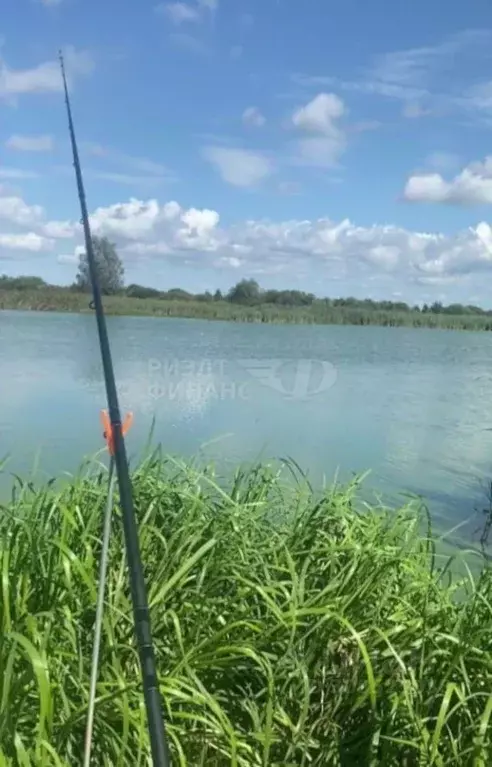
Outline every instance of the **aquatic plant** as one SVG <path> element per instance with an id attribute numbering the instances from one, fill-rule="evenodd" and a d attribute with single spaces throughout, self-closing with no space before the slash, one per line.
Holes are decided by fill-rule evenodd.
<path id="1" fill-rule="evenodd" d="M 473 571 L 464 563 L 464 577 L 455 575 L 452 560 L 439 557 L 426 508 L 414 502 L 399 510 L 366 507 L 358 498 L 358 483 L 315 493 L 293 467 L 258 466 L 221 482 L 210 468 L 179 464 L 155 455 L 142 462 L 132 475 L 169 739 L 175 765 L 301 766 L 376 765 L 469 765 L 485 767 L 492 759 L 492 576 L 485 558 Z M 81 758 L 87 704 L 103 509 L 107 490 L 104 470 L 78 476 L 60 488 L 54 482 L 40 488 L 19 479 L 0 517 L 0 765 L 78 765 Z M 94 735 L 94 765 L 149 765 L 149 749 L 136 653 L 121 525 L 115 511 Z M 290 469 L 297 481 L 286 481 Z"/>

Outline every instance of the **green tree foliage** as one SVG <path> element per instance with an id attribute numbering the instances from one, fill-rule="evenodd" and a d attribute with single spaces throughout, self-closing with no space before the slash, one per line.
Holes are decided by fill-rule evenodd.
<path id="1" fill-rule="evenodd" d="M 35 290 L 48 287 L 47 283 L 42 278 L 35 276 L 28 276 L 10 277 L 6 275 L 0 275 L 0 290 L 18 290 L 22 291 Z"/>
<path id="2" fill-rule="evenodd" d="M 202 294 L 197 294 L 195 297 L 196 300 L 204 302 L 210 302 L 214 300 L 213 296 L 210 291 L 206 291 Z"/>
<path id="3" fill-rule="evenodd" d="M 253 305 L 259 302 L 260 298 L 260 289 L 256 280 L 250 279 L 243 279 L 230 289 L 227 297 L 229 301 L 240 304 Z"/>
<path id="4" fill-rule="evenodd" d="M 296 290 L 267 290 L 262 296 L 262 302 L 270 304 L 286 306 L 309 306 L 313 304 L 315 300 L 314 294 L 304 292 Z"/>
<path id="5" fill-rule="evenodd" d="M 118 255 L 114 244 L 110 242 L 108 238 L 93 236 L 92 241 L 94 254 L 100 287 L 102 292 L 107 295 L 111 295 L 116 294 L 122 291 L 124 287 L 124 268 L 120 258 Z M 87 254 L 85 252 L 80 256 L 78 273 L 76 279 L 76 285 L 78 289 L 83 292 L 90 292 L 91 288 L 89 265 Z"/>
<path id="6" fill-rule="evenodd" d="M 232 287 L 225 296 L 220 290 L 195 294 L 180 288 L 163 290 L 131 283 L 125 291 L 120 289 L 106 301 L 106 309 L 111 314 L 199 318 L 248 322 L 279 323 L 364 325 L 422 327 L 492 331 L 492 309 L 454 303 L 446 306 L 439 302 L 410 306 L 402 301 L 363 299 L 352 297 L 316 297 L 312 294 L 297 290 L 262 289 L 255 280 L 245 278 Z M 68 287 L 46 284 L 40 277 L 26 276 L 10 277 L 6 275 L 0 276 L 0 309 L 34 309 L 46 311 L 86 311 L 88 298 L 82 294 L 87 288 L 87 270 L 78 275 L 85 278 Z M 114 290 L 114 286 L 106 283 L 102 285 L 105 295 Z M 122 285 L 122 274 L 116 269 L 118 280 Z"/>
<path id="7" fill-rule="evenodd" d="M 180 288 L 173 288 L 163 294 L 163 297 L 169 300 L 173 300 L 188 301 L 192 300 L 196 297 L 193 294 Z"/>
<path id="8" fill-rule="evenodd" d="M 136 284 L 132 284 L 127 287 L 125 292 L 128 297 L 141 298 L 139 299 L 154 298 L 160 298 L 162 294 L 158 289 L 152 288 L 147 287 Z"/>

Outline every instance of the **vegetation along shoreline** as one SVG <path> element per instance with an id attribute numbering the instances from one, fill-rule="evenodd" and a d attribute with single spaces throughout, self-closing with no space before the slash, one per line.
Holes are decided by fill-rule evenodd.
<path id="1" fill-rule="evenodd" d="M 491 763 L 492 671 L 490 640 L 492 625 L 492 568 L 477 554 L 477 567 L 456 576 L 452 558 L 438 554 L 439 542 L 424 506 L 416 500 L 399 509 L 368 507 L 359 500 L 359 481 L 315 494 L 303 477 L 269 464 L 237 470 L 228 481 L 220 480 L 212 468 L 166 460 L 155 454 L 133 469 L 134 498 L 149 597 L 158 670 L 174 764 L 194 766 L 311 765 L 318 767 L 350 765 L 466 765 L 481 767 Z M 100 469 L 81 472 L 60 488 L 51 483 L 39 488 L 18 478 L 0 517 L 0 666 L 3 670 L 0 715 L 0 760 L 1 764 L 78 765 L 86 717 L 103 515 L 107 492 L 107 473 Z M 149 746 L 136 654 L 132 640 L 132 614 L 120 518 L 116 507 L 110 554 L 93 751 L 96 764 L 149 764 Z"/>
<path id="2" fill-rule="evenodd" d="M 492 331 L 492 311 L 471 305 L 453 304 L 446 306 L 439 302 L 412 306 L 402 301 L 395 301 L 349 298 L 322 298 L 301 290 L 262 289 L 255 279 L 242 279 L 224 294 L 219 290 L 195 294 L 180 288 L 161 290 L 136 284 L 125 285 L 123 263 L 114 245 L 108 238 L 93 236 L 92 241 L 99 281 L 104 297 L 104 307 L 107 314 L 125 316 L 149 316 L 260 323 L 347 325 L 375 325 L 379 326 L 452 329 Z M 86 252 L 79 256 L 78 267 L 74 283 L 69 286 L 50 285 L 38 276 L 0 277 L 0 310 L 45 311 L 81 313 L 89 311 L 91 289 L 90 272 Z"/>
<path id="3" fill-rule="evenodd" d="M 362 300 L 353 298 L 315 299 L 301 304 L 300 297 L 304 295 L 298 291 L 261 291 L 258 299 L 253 302 L 231 299 L 232 290 L 225 297 L 218 291 L 214 294 L 195 295 L 180 289 L 161 291 L 132 285 L 121 291 L 103 296 L 106 314 L 116 316 L 141 316 L 196 319 L 254 323 L 376 326 L 492 331 L 492 312 L 472 306 L 433 304 L 429 306 L 411 307 L 401 302 Z M 0 310 L 81 313 L 91 312 L 89 293 L 74 288 L 48 285 L 38 278 L 0 278 Z"/>

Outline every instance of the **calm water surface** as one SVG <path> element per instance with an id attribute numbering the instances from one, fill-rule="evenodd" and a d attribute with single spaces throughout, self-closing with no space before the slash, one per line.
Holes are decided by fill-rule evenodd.
<path id="1" fill-rule="evenodd" d="M 166 452 L 182 455 L 202 454 L 225 467 L 259 458 L 293 457 L 317 483 L 332 480 L 337 470 L 341 479 L 371 468 L 366 487 L 383 492 L 388 500 L 403 490 L 427 496 L 434 514 L 449 528 L 486 504 L 486 485 L 492 474 L 492 334 L 370 327 L 290 326 L 256 325 L 146 318 L 108 318 L 108 323 L 122 407 L 134 411 L 135 423 L 127 442 L 130 455 L 139 455 L 156 417 L 155 441 L 161 442 Z M 51 476 L 76 469 L 83 458 L 101 448 L 100 410 L 106 404 L 94 316 L 0 312 L 0 455 L 10 454 L 8 471 L 30 472 L 39 453 L 40 472 Z M 476 519 L 466 527 L 468 538 L 473 536 Z M 1 479 L 4 494 L 9 481 L 6 475 Z"/>

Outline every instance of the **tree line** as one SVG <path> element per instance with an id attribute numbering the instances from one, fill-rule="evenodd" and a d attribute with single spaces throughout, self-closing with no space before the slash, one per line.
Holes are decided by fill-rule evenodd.
<path id="1" fill-rule="evenodd" d="M 354 297 L 338 298 L 318 298 L 312 293 L 293 289 L 287 290 L 263 289 L 255 279 L 242 279 L 224 293 L 219 289 L 214 292 L 195 293 L 179 288 L 162 290 L 133 283 L 125 287 L 124 274 L 124 267 L 114 245 L 106 238 L 93 236 L 93 247 L 101 289 L 104 295 L 116 295 L 139 299 L 154 299 L 166 301 L 197 302 L 225 302 L 246 307 L 258 307 L 268 305 L 281 308 L 310 307 L 314 310 L 325 310 L 329 308 L 370 312 L 412 313 L 442 315 L 475 315 L 492 316 L 492 310 L 485 310 L 478 306 L 455 303 L 446 306 L 439 302 L 412 306 L 402 301 L 359 299 Z M 6 275 L 0 275 L 0 291 L 37 291 L 43 289 L 87 293 L 91 291 L 90 273 L 87 256 L 84 252 L 79 258 L 78 269 L 74 283 L 68 287 L 52 285 L 37 276 L 10 277 Z"/>

